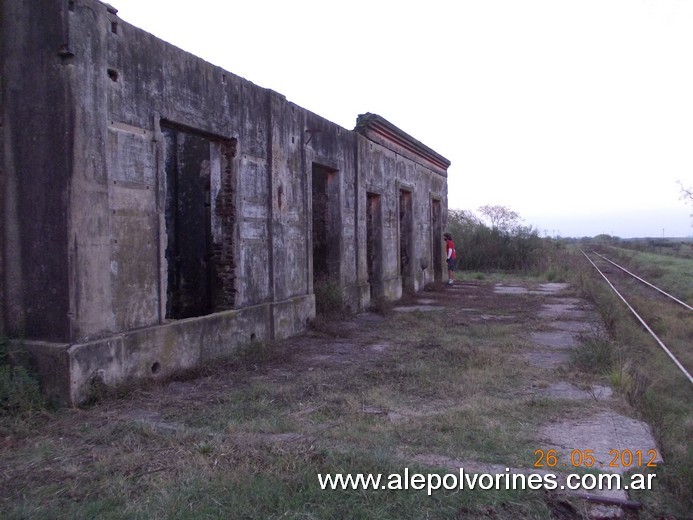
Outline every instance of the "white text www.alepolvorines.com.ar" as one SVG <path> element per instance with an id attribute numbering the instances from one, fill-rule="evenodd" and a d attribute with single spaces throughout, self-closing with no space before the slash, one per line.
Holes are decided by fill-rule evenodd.
<path id="1" fill-rule="evenodd" d="M 437 473 L 412 473 L 406 467 L 403 473 L 377 474 L 350 473 L 318 474 L 319 486 L 324 490 L 426 490 L 429 496 L 433 491 L 444 490 L 450 491 L 457 490 L 541 490 L 563 489 L 584 491 L 614 489 L 648 490 L 652 488 L 652 481 L 657 477 L 654 473 L 625 476 L 613 473 L 587 474 L 570 474 L 564 477 L 551 473 L 516 473 L 507 468 L 504 473 L 466 473 L 462 467 L 458 473 L 447 473 L 442 475 Z"/>

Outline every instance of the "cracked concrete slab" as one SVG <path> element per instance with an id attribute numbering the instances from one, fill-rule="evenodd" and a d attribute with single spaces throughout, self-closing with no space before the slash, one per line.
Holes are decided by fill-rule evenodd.
<path id="1" fill-rule="evenodd" d="M 545 332 L 532 332 L 530 335 L 531 340 L 535 343 L 539 345 L 555 348 L 574 348 L 578 346 L 579 342 L 574 333 L 558 330 L 559 331 Z"/>
<path id="2" fill-rule="evenodd" d="M 546 303 L 547 304 L 557 303 L 573 305 L 577 307 L 584 307 L 589 306 L 585 300 L 579 298 L 563 296 L 557 296 L 549 299 Z"/>
<path id="3" fill-rule="evenodd" d="M 559 399 L 580 400 L 588 400 L 592 399 L 596 401 L 605 400 L 610 398 L 614 395 L 612 390 L 609 386 L 594 385 L 586 389 L 582 389 L 566 381 L 559 381 L 542 388 L 533 388 L 532 392 L 538 395 Z"/>
<path id="4" fill-rule="evenodd" d="M 580 490 L 572 490 L 568 484 L 568 475 L 571 469 L 565 468 L 560 468 L 565 471 L 550 469 L 512 467 L 505 465 L 482 462 L 471 460 L 462 460 L 443 455 L 427 453 L 429 454 L 419 454 L 407 458 L 416 463 L 427 466 L 446 469 L 450 473 L 462 476 L 465 474 L 471 478 L 475 475 L 487 474 L 494 477 L 499 474 L 501 482 L 505 482 L 506 475 L 511 483 L 517 475 L 551 475 L 555 477 L 556 487 L 561 493 L 579 496 L 584 496 L 584 492 Z M 592 504 L 588 509 L 588 519 L 619 518 L 623 516 L 623 510 L 618 507 Z M 624 490 L 610 490 L 593 490 L 589 493 L 594 497 L 596 496 L 624 501 L 628 498 Z M 518 480 L 514 487 L 519 486 L 522 480 Z M 469 486 L 469 478 L 464 482 Z"/>
<path id="5" fill-rule="evenodd" d="M 404 313 L 413 312 L 423 312 L 440 311 L 445 309 L 445 306 L 425 305 L 415 305 L 411 306 L 407 306 L 395 307 L 392 311 Z"/>
<path id="6" fill-rule="evenodd" d="M 525 354 L 525 357 L 530 364 L 537 367 L 551 369 L 555 369 L 569 362 L 570 358 L 569 352 L 565 350 L 556 350 L 554 351 L 539 351 L 529 352 Z"/>
<path id="7" fill-rule="evenodd" d="M 542 310 L 538 312 L 538 317 L 542 318 L 551 319 L 578 320 L 583 320 L 591 318 L 590 314 L 584 309 L 576 308 L 576 305 L 571 303 L 551 303 L 543 305 Z"/>
<path id="8" fill-rule="evenodd" d="M 519 285 L 507 285 L 499 283 L 494 286 L 494 293 L 497 294 L 520 295 L 546 295 L 558 293 L 568 288 L 570 284 L 564 283 L 545 283 L 541 284 L 536 287 L 531 287 Z"/>
<path id="9" fill-rule="evenodd" d="M 645 465 L 653 454 L 652 462 L 657 464 L 663 461 L 649 427 L 646 423 L 619 414 L 610 410 L 591 415 L 571 418 L 544 426 L 539 432 L 539 439 L 558 451 L 559 460 L 569 462 L 572 450 L 591 450 L 596 462 L 595 467 L 604 471 L 621 473 L 638 468 L 638 461 L 634 459 L 633 464 L 625 466 L 617 455 L 629 450 L 633 455 L 640 451 L 640 460 Z M 620 464 L 610 466 L 615 457 Z"/>
<path id="10" fill-rule="evenodd" d="M 361 313 L 356 316 L 355 321 L 358 325 L 365 324 L 369 324 L 380 323 L 384 322 L 386 318 L 382 315 L 370 312 Z"/>
<path id="11" fill-rule="evenodd" d="M 530 289 L 526 287 L 522 286 L 509 286 L 498 284 L 494 287 L 494 294 L 528 294 L 530 293 Z"/>
<path id="12" fill-rule="evenodd" d="M 590 322 L 584 321 L 557 321 L 553 321 L 549 323 L 549 327 L 563 331 L 578 333 L 584 333 L 589 332 L 595 329 L 595 325 Z"/>
<path id="13" fill-rule="evenodd" d="M 551 293 L 560 292 L 569 288 L 570 284 L 562 282 L 550 282 L 548 283 L 540 284 L 538 288 L 542 291 Z"/>

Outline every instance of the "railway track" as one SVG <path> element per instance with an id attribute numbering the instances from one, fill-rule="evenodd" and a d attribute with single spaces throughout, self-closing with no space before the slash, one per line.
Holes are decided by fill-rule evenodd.
<path id="1" fill-rule="evenodd" d="M 599 253 L 595 251 L 586 252 L 581 250 L 585 257 L 629 309 L 640 323 L 655 340 L 659 346 L 669 357 L 690 382 L 693 383 L 693 377 L 680 359 L 681 356 L 677 357 L 647 322 L 643 318 L 642 302 L 640 313 L 629 299 L 634 300 L 633 296 L 636 292 L 649 291 L 651 295 L 642 295 L 648 300 L 659 297 L 662 301 L 666 300 L 666 305 L 660 302 L 660 306 L 664 309 L 676 308 L 675 312 L 682 312 L 690 319 L 693 307 L 670 294 Z M 639 282 L 640 288 L 636 289 L 631 282 L 633 280 Z"/>

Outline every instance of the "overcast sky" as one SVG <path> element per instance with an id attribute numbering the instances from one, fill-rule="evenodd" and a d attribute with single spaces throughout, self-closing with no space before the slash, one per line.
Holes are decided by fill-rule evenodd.
<path id="1" fill-rule="evenodd" d="M 109 0 L 121 18 L 256 84 L 280 92 L 291 101 L 351 130 L 359 113 L 377 113 L 449 159 L 449 208 L 474 210 L 484 204 L 502 204 L 520 213 L 526 223 L 552 235 L 579 236 L 607 233 L 622 236 L 693 236 L 693 207 L 680 200 L 679 181 L 693 186 L 693 0 L 351 0 L 345 3 L 322 0 Z"/>

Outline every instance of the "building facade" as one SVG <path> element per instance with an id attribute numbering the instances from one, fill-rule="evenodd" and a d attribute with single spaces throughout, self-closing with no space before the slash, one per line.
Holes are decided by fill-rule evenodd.
<path id="1" fill-rule="evenodd" d="M 376 114 L 359 115 L 355 129 L 350 131 L 288 101 L 285 97 L 208 63 L 121 20 L 115 8 L 95 0 L 0 1 L 1 47 L 0 191 L 2 203 L 0 234 L 0 333 L 29 352 L 48 395 L 67 404 L 86 400 L 94 381 L 116 386 L 130 379 L 161 377 L 228 354 L 245 342 L 277 340 L 301 333 L 315 314 L 315 284 L 328 283 L 338 286 L 344 305 L 352 311 L 364 310 L 374 298 L 396 299 L 444 276 L 442 237 L 447 205 L 447 172 L 449 161 Z"/>

